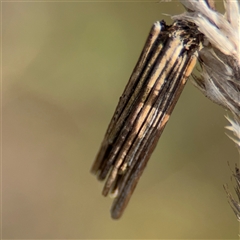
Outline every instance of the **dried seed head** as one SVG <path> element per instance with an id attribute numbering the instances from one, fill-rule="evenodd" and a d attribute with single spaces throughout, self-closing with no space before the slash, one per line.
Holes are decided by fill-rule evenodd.
<path id="1" fill-rule="evenodd" d="M 172 17 L 175 19 L 180 19 L 192 22 L 196 24 L 200 32 L 204 34 L 205 38 L 204 45 L 199 54 L 199 61 L 202 68 L 201 78 L 194 76 L 193 83 L 206 96 L 214 102 L 224 107 L 232 112 L 234 120 L 231 120 L 227 117 L 231 125 L 226 128 L 231 131 L 235 137 L 230 137 L 236 144 L 240 151 L 240 11 L 239 2 L 236 0 L 226 0 L 224 3 L 225 9 L 225 13 L 224 15 L 215 11 L 215 8 L 213 2 L 208 0 L 180 0 L 187 9 L 188 11 L 180 15 Z"/>
<path id="2" fill-rule="evenodd" d="M 230 124 L 226 129 L 230 130 L 234 136 L 228 136 L 236 145 L 240 154 L 240 9 L 238 0 L 224 0 L 225 14 L 223 15 L 215 11 L 214 0 L 180 0 L 187 9 L 188 11 L 183 14 L 172 17 L 175 19 L 179 19 L 189 21 L 196 24 L 200 32 L 204 34 L 205 40 L 202 48 L 199 54 L 199 60 L 202 70 L 200 78 L 195 76 L 193 78 L 193 83 L 203 94 L 216 103 L 231 111 L 233 115 L 233 119 L 226 117 Z M 238 201 L 235 200 L 225 184 L 224 187 L 227 193 L 229 203 L 239 222 L 240 220 L 240 176 L 239 169 L 236 167 L 233 175 L 236 181 L 236 185 L 235 190 L 238 197 Z"/>

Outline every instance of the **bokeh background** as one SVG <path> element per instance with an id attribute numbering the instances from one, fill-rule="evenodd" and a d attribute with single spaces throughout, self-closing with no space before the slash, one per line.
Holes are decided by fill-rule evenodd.
<path id="1" fill-rule="evenodd" d="M 239 158 L 237 151 L 233 143 L 226 137 L 224 127 L 228 123 L 224 117 L 227 112 L 207 99 L 189 82 L 183 92 L 170 120 L 122 218 L 117 221 L 111 220 L 109 212 L 112 200 L 101 196 L 102 184 L 89 172 L 119 98 L 135 65 L 152 24 L 157 20 L 165 19 L 168 24 L 172 22 L 170 17 L 162 14 L 178 14 L 183 12 L 183 7 L 177 2 L 152 2 L 2 2 L 2 9 L 2 190 L 2 229 L 3 238 L 13 238 L 92 239 L 96 238 L 173 239 L 230 239 L 237 238 L 238 226 L 236 219 L 227 201 L 222 184 L 227 183 L 231 186 L 229 163 L 232 169 Z"/>

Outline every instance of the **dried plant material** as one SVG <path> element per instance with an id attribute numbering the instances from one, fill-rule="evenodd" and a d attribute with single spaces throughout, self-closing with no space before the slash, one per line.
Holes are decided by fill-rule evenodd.
<path id="1" fill-rule="evenodd" d="M 238 146 L 239 153 L 240 155 L 240 123 L 239 118 L 235 118 L 235 120 L 230 119 L 227 115 L 226 118 L 230 123 L 231 124 L 230 126 L 226 126 L 225 128 L 231 131 L 232 132 L 233 132 L 234 137 L 230 136 L 227 134 L 230 139 Z"/>
<path id="2" fill-rule="evenodd" d="M 193 83 L 202 93 L 214 102 L 228 109 L 233 114 L 233 119 L 226 117 L 230 124 L 230 126 L 225 127 L 232 132 L 233 136 L 228 135 L 229 137 L 236 145 L 240 155 L 240 11 L 239 2 L 236 0 L 228 0 L 224 1 L 225 10 L 225 14 L 223 15 L 215 11 L 215 7 L 207 3 L 210 1 L 196 0 L 182 0 L 183 5 L 189 10 L 183 14 L 173 17 L 173 19 L 186 20 L 194 23 L 198 26 L 199 31 L 203 33 L 205 38 L 204 45 L 199 54 L 199 61 L 202 68 L 201 74 L 201 78 L 194 76 Z M 237 183 L 235 190 L 238 197 L 238 201 L 234 200 L 226 185 L 224 187 L 226 191 L 230 205 L 239 221 L 240 221 L 240 177 L 239 170 L 236 166 L 234 177 Z"/>
<path id="3" fill-rule="evenodd" d="M 193 84 L 207 97 L 216 103 L 231 111 L 233 115 L 234 121 L 227 118 L 232 126 L 226 127 L 236 136 L 231 138 L 237 145 L 240 149 L 240 135 L 239 131 L 240 117 L 240 12 L 238 0 L 228 0 L 224 2 L 225 10 L 225 14 L 223 15 L 215 11 L 207 1 L 201 0 L 181 0 L 182 3 L 189 11 L 177 16 L 174 16 L 173 19 L 186 20 L 194 23 L 198 26 L 199 31 L 203 33 L 205 38 L 204 45 L 199 54 L 199 61 L 202 69 L 200 78 L 194 76 Z"/>
<path id="4" fill-rule="evenodd" d="M 235 172 L 233 172 L 233 176 L 235 180 L 236 183 L 235 190 L 236 193 L 238 198 L 238 201 L 235 200 L 229 190 L 227 185 L 224 185 L 224 188 L 227 194 L 228 200 L 228 201 L 230 205 L 233 210 L 233 211 L 236 216 L 238 221 L 240 221 L 240 189 L 240 174 L 239 169 L 236 165 L 235 167 Z"/>

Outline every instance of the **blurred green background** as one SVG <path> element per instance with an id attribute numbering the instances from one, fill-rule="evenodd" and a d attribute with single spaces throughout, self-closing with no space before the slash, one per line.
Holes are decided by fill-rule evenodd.
<path id="1" fill-rule="evenodd" d="M 224 117 L 225 111 L 208 100 L 189 82 L 184 90 L 154 153 L 122 218 L 118 221 L 111 220 L 109 212 L 112 200 L 101 196 L 102 184 L 89 172 L 116 105 L 134 67 L 153 22 L 164 19 L 171 24 L 171 18 L 162 14 L 178 14 L 183 12 L 183 7 L 177 2 L 31 2 L 2 2 L 2 67 L 3 72 L 2 89 L 3 151 L 2 156 L 3 238 L 72 238 L 82 239 L 107 238 L 114 239 L 118 238 L 199 239 L 226 239 L 237 238 L 238 226 L 236 219 L 228 204 L 222 184 L 227 183 L 231 184 L 228 160 L 233 168 L 238 159 L 238 153 L 232 142 L 226 137 L 224 127 L 227 123 Z"/>

